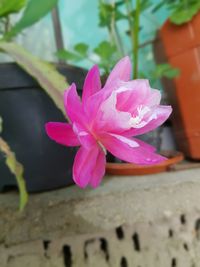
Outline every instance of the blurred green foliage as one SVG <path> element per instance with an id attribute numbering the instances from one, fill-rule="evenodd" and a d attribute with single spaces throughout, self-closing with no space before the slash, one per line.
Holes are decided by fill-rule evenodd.
<path id="1" fill-rule="evenodd" d="M 123 56 L 128 55 L 131 57 L 133 64 L 133 74 L 134 78 L 142 78 L 147 77 L 153 82 L 164 76 L 169 78 L 173 78 L 179 74 L 178 70 L 173 68 L 168 64 L 159 65 L 155 66 L 155 69 L 147 73 L 141 72 L 139 66 L 141 62 L 138 58 L 139 56 L 139 50 L 145 46 L 139 43 L 139 33 L 142 29 L 140 23 L 140 17 L 147 9 L 151 9 L 153 13 L 156 12 L 165 5 L 169 5 L 172 1 L 162 1 L 155 5 L 152 0 L 136 0 L 134 6 L 131 0 L 121 0 L 109 1 L 99 0 L 98 10 L 99 18 L 99 27 L 107 29 L 108 34 L 108 38 L 101 41 L 98 46 L 92 49 L 89 44 L 83 43 L 78 43 L 72 48 L 60 50 L 56 54 L 58 58 L 66 61 L 72 64 L 76 64 L 83 61 L 88 61 L 94 64 L 98 64 L 101 69 L 103 74 L 108 75 L 108 74 L 115 63 Z M 118 26 L 118 22 L 124 20 L 128 26 L 125 33 Z M 127 47 L 126 40 L 121 36 L 127 36 L 131 49 Z M 150 42 L 146 42 L 146 45 L 152 45 L 153 40 L 150 40 Z M 146 63 L 142 62 L 143 65 Z"/>
<path id="2" fill-rule="evenodd" d="M 42 18 L 57 4 L 58 0 L 4 0 L 0 0 L 0 22 L 1 26 L 3 25 L 4 27 L 1 27 L 1 30 L 2 38 L 6 40 L 10 40 L 20 33 L 26 28 L 31 26 L 37 22 Z M 20 19 L 13 25 L 11 25 L 9 17 L 12 13 L 15 13 L 21 11 L 22 9 L 22 15 Z"/>
<path id="3" fill-rule="evenodd" d="M 170 12 L 170 14 L 169 18 L 172 23 L 179 25 L 183 24 L 190 21 L 200 10 L 200 1 L 198 0 L 162 0 L 155 6 L 154 11 L 155 12 L 161 8 L 166 7 L 164 8 L 168 8 Z"/>
<path id="4" fill-rule="evenodd" d="M 0 17 L 7 16 L 12 13 L 14 13 L 18 12 L 25 6 L 26 2 L 26 0 L 0 0 Z"/>

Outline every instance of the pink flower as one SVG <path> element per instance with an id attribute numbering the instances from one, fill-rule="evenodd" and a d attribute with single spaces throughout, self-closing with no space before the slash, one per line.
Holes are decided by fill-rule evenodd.
<path id="1" fill-rule="evenodd" d="M 164 157 L 155 153 L 155 149 L 151 146 L 133 137 L 135 136 L 146 133 L 161 125 L 169 116 L 172 110 L 170 106 L 165 106 L 159 105 L 161 96 L 159 90 L 151 89 L 148 80 L 137 79 L 129 81 L 131 70 L 131 63 L 129 58 L 125 57 L 119 61 L 110 74 L 102 90 L 98 66 L 94 66 L 88 73 L 83 87 L 82 102 L 77 93 L 75 84 L 71 85 L 64 95 L 64 102 L 67 115 L 70 119 L 70 123 L 50 122 L 46 124 L 46 132 L 50 138 L 60 144 L 67 146 L 80 146 L 75 158 L 73 168 L 73 178 L 76 184 L 83 188 L 87 186 L 88 184 L 95 188 L 99 185 L 105 172 L 106 158 L 106 149 L 115 156 L 127 162 L 145 165 L 156 164 L 166 159 Z"/>

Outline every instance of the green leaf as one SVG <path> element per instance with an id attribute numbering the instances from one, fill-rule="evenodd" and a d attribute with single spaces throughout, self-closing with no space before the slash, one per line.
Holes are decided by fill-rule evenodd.
<path id="1" fill-rule="evenodd" d="M 163 73 L 163 77 L 164 76 L 170 79 L 177 77 L 180 73 L 180 70 L 178 69 L 173 68 L 175 69 L 170 69 Z"/>
<path id="2" fill-rule="evenodd" d="M 0 17 L 6 16 L 12 13 L 14 13 L 18 12 L 25 6 L 26 2 L 26 0 L 0 0 Z"/>
<path id="3" fill-rule="evenodd" d="M 87 54 L 89 47 L 87 44 L 83 43 L 79 43 L 74 46 L 74 50 L 81 55 L 86 57 L 87 55 Z"/>
<path id="4" fill-rule="evenodd" d="M 12 29 L 6 34 L 5 39 L 7 40 L 15 36 L 23 30 L 28 27 L 29 27 L 38 21 L 50 12 L 54 7 L 57 4 L 58 0 L 29 0 L 27 5 L 25 9 L 22 17 Z"/>
<path id="5" fill-rule="evenodd" d="M 172 13 L 170 17 L 170 21 L 175 24 L 180 25 L 184 23 L 189 22 L 193 17 L 193 16 L 197 14 L 200 9 L 200 2 L 199 2 L 194 5 L 189 6 L 186 8 L 181 7 L 176 10 Z"/>
<path id="6" fill-rule="evenodd" d="M 106 41 L 102 41 L 93 51 L 99 56 L 100 60 L 100 62 L 98 62 L 99 67 L 104 70 L 105 73 L 108 74 L 110 70 L 117 61 L 119 58 L 118 52 L 115 46 Z"/>
<path id="7" fill-rule="evenodd" d="M 153 9 L 152 8 L 152 13 L 155 13 L 156 12 L 163 7 L 166 3 L 166 1 L 164 0 L 155 5 Z"/>
<path id="8" fill-rule="evenodd" d="M 158 65 L 157 65 L 155 69 L 152 73 L 152 75 L 151 73 L 152 78 L 158 79 L 164 77 L 166 77 L 170 79 L 174 78 L 180 74 L 180 70 L 176 68 L 174 68 L 169 64 L 160 64 Z"/>
<path id="9" fill-rule="evenodd" d="M 141 79 L 149 79 L 147 78 L 148 76 L 144 71 L 140 71 L 138 77 Z"/>
<path id="10" fill-rule="evenodd" d="M 60 59 L 61 59 L 74 62 L 78 62 L 78 61 L 82 60 L 82 57 L 81 57 L 75 53 L 67 50 L 65 49 L 60 49 L 62 50 L 58 50 L 56 54 L 56 56 Z"/>
<path id="11" fill-rule="evenodd" d="M 56 54 L 56 56 L 60 59 L 62 59 L 68 61 L 74 62 L 78 62 L 85 59 L 88 55 L 87 54 L 89 47 L 87 44 L 83 43 L 79 43 L 74 46 L 74 51 L 70 51 L 65 49 L 58 50 Z"/>
<path id="12" fill-rule="evenodd" d="M 57 106 L 63 113 L 65 116 L 65 112 L 63 104 L 63 93 L 68 85 L 65 78 L 60 74 L 58 72 L 52 65 L 43 61 L 32 55 L 22 47 L 14 43 L 0 42 L 0 49 L 10 55 L 16 62 L 19 65 L 28 73 L 37 80 L 43 89 L 47 92 Z"/>
<path id="13" fill-rule="evenodd" d="M 99 7 L 99 26 L 102 27 L 109 26 L 111 24 L 111 20 L 113 9 L 112 5 L 110 4 L 106 4 L 101 1 L 100 0 Z"/>
<path id="14" fill-rule="evenodd" d="M 112 45 L 108 42 L 106 41 L 104 41 L 100 43 L 94 50 L 94 52 L 98 55 L 103 59 L 109 59 L 113 54 L 114 52 L 115 54 L 116 49 L 114 45 Z"/>
<path id="15" fill-rule="evenodd" d="M 193 17 L 195 15 L 200 11 L 200 2 L 199 0 L 195 0 L 177 1 L 170 1 L 168 0 L 168 8 L 170 12 L 170 21 L 175 24 L 180 25 L 184 23 L 189 22 Z"/>
<path id="16" fill-rule="evenodd" d="M 115 21 L 122 20 L 123 19 L 127 19 L 127 16 L 125 15 L 120 11 L 116 9 L 115 10 Z"/>
<path id="17" fill-rule="evenodd" d="M 142 0 L 140 4 L 140 11 L 142 12 L 151 7 L 152 5 L 151 1 L 149 0 Z"/>
<path id="18" fill-rule="evenodd" d="M 125 2 L 123 1 L 125 0 L 119 0 L 121 1 L 116 1 L 115 4 L 116 8 L 117 7 L 123 6 Z"/>
<path id="19" fill-rule="evenodd" d="M 99 26 L 101 27 L 110 26 L 111 24 L 112 19 L 114 16 L 114 20 L 117 21 L 122 19 L 126 19 L 126 16 L 120 11 L 118 7 L 123 3 L 119 2 L 115 4 L 117 5 L 107 4 L 100 2 L 99 7 Z"/>
<path id="20" fill-rule="evenodd" d="M 15 155 L 14 152 L 12 152 L 9 146 L 6 142 L 7 141 L 3 140 L 0 136 L 0 151 L 5 154 L 6 158 L 6 163 L 12 174 L 13 173 L 15 175 L 19 190 L 20 196 L 19 207 L 20 211 L 22 211 L 26 205 L 26 204 L 28 200 L 28 194 L 26 190 L 26 186 L 25 181 L 23 175 L 24 172 L 23 167 L 17 160 Z"/>

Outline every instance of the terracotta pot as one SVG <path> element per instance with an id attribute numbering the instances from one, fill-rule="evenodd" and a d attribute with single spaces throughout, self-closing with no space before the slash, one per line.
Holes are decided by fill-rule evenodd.
<path id="1" fill-rule="evenodd" d="M 177 144 L 180 151 L 184 152 L 185 155 L 193 159 L 200 159 L 200 13 L 193 18 L 191 22 L 179 26 L 175 25 L 168 21 L 163 26 L 160 31 L 158 40 L 155 44 L 154 49 L 156 61 L 159 63 L 169 62 L 172 66 L 180 69 L 180 73 L 179 77 L 175 78 L 173 82 L 166 79 L 163 79 L 164 88 L 169 99 L 170 104 L 173 106 L 172 121 L 174 127 Z"/>
<path id="2" fill-rule="evenodd" d="M 155 165 L 151 166 L 142 166 L 129 163 L 111 163 L 109 161 L 106 165 L 106 174 L 117 175 L 138 175 L 153 174 L 163 172 L 168 170 L 170 166 L 171 166 L 183 160 L 184 158 L 183 153 L 174 151 L 163 151 L 165 152 L 160 153 L 168 158 L 168 159 L 160 164 Z"/>

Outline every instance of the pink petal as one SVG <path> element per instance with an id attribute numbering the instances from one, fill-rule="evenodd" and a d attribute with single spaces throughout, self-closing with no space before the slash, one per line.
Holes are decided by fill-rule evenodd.
<path id="1" fill-rule="evenodd" d="M 90 121 L 90 125 L 92 128 L 93 123 L 98 124 L 97 118 L 97 114 L 102 103 L 110 94 L 108 91 L 104 90 L 100 90 L 95 94 L 89 97 L 87 101 L 84 106 L 84 111 L 87 115 L 88 119 Z"/>
<path id="2" fill-rule="evenodd" d="M 90 185 L 94 188 L 98 187 L 105 173 L 106 158 L 105 155 L 101 149 L 100 148 L 96 161 L 96 165 L 94 169 L 93 170 L 92 174 L 92 178 L 89 183 L 90 183 Z"/>
<path id="3" fill-rule="evenodd" d="M 55 141 L 60 144 L 67 146 L 76 146 L 80 145 L 80 143 L 77 137 L 73 131 L 71 125 L 66 123 L 53 122 L 49 122 L 45 124 L 45 128 L 46 132 L 50 139 L 54 140 Z"/>
<path id="4" fill-rule="evenodd" d="M 89 97 L 97 92 L 101 89 L 101 83 L 99 70 L 97 65 L 94 65 L 89 71 L 86 77 L 83 88 L 82 102 L 85 103 L 88 98 Z"/>
<path id="5" fill-rule="evenodd" d="M 152 107 L 155 106 L 159 105 L 161 100 L 161 94 L 159 90 L 155 89 L 151 89 L 151 93 L 148 99 L 147 99 L 145 104 L 147 104 L 147 105 Z"/>
<path id="6" fill-rule="evenodd" d="M 85 120 L 82 105 L 80 98 L 77 93 L 76 86 L 74 83 L 65 91 L 64 96 L 64 103 L 67 115 L 71 121 L 72 122 L 76 122 L 83 123 Z"/>
<path id="7" fill-rule="evenodd" d="M 149 151 L 154 152 L 156 151 L 156 148 L 154 146 L 150 145 L 147 143 L 146 143 L 139 139 L 134 138 L 130 138 L 139 144 L 139 146 L 141 146 Z"/>
<path id="8" fill-rule="evenodd" d="M 95 123 L 96 129 L 102 130 L 101 129 L 105 132 L 121 132 L 125 130 L 130 128 L 130 124 L 129 122 L 131 118 L 132 117 L 130 113 L 117 110 L 116 108 L 117 98 L 117 94 L 115 90 L 101 105 L 99 109 L 98 113 L 96 116 L 96 125 Z"/>
<path id="9" fill-rule="evenodd" d="M 106 87 L 108 86 L 117 80 L 128 81 L 130 79 L 131 73 L 131 62 L 129 57 L 127 56 L 123 58 L 122 58 L 115 66 L 109 76 L 107 80 L 105 85 Z"/>
<path id="10" fill-rule="evenodd" d="M 123 136 L 116 135 L 110 134 L 102 134 L 100 138 L 101 143 L 105 146 L 107 150 L 120 159 L 128 162 L 137 164 L 142 165 L 150 165 L 157 164 L 161 162 L 166 159 L 164 157 L 153 152 L 153 149 L 147 146 L 143 146 L 141 141 L 137 142 L 137 139 L 134 139 L 126 138 Z"/>
<path id="11" fill-rule="evenodd" d="M 148 99 L 151 98 L 151 88 L 150 88 L 148 80 L 143 80 L 137 79 L 139 80 L 134 80 L 123 84 L 122 82 L 121 86 L 120 86 L 122 90 L 118 89 L 117 100 L 117 109 L 121 111 L 127 111 L 131 113 L 131 114 L 135 112 L 139 106 L 144 105 L 148 105 Z"/>
<path id="12" fill-rule="evenodd" d="M 73 129 L 77 136 L 82 146 L 84 146 L 84 147 L 89 149 L 90 148 L 96 144 L 96 140 L 94 138 L 91 134 L 90 132 L 89 132 L 83 127 L 79 124 L 77 123 L 73 123 Z"/>
<path id="13" fill-rule="evenodd" d="M 159 105 L 154 111 L 152 115 L 149 119 L 149 121 L 144 127 L 140 128 L 133 128 L 127 131 L 123 132 L 123 135 L 127 136 L 127 137 L 139 135 L 149 132 L 153 130 L 163 124 L 167 119 L 170 115 L 172 111 L 172 107 L 171 106 L 167 106 Z"/>
<path id="14" fill-rule="evenodd" d="M 96 115 L 96 119 L 95 126 L 96 129 L 102 129 L 106 132 L 111 132 L 120 133 L 131 128 L 131 120 L 138 116 L 138 109 L 142 109 L 145 116 L 147 117 L 150 116 L 155 108 L 155 105 L 160 102 L 160 91 L 156 90 L 150 88 L 148 80 L 136 80 L 129 82 L 122 82 L 118 83 L 119 87 L 111 92 L 110 96 L 103 100 Z M 146 119 L 143 123 L 143 116 L 139 123 L 141 126 L 146 123 Z M 109 91 L 104 89 L 101 91 Z"/>
<path id="15" fill-rule="evenodd" d="M 102 153 L 100 148 L 98 147 L 100 146 L 95 146 L 90 149 L 87 149 L 83 147 L 80 148 L 77 153 L 75 157 L 73 168 L 73 178 L 76 184 L 80 186 L 81 188 L 85 188 L 91 180 L 91 184 L 94 186 L 98 185 L 104 173 L 105 169 L 105 164 L 103 165 L 102 155 L 98 154 Z M 100 162 L 97 161 L 100 159 Z"/>

